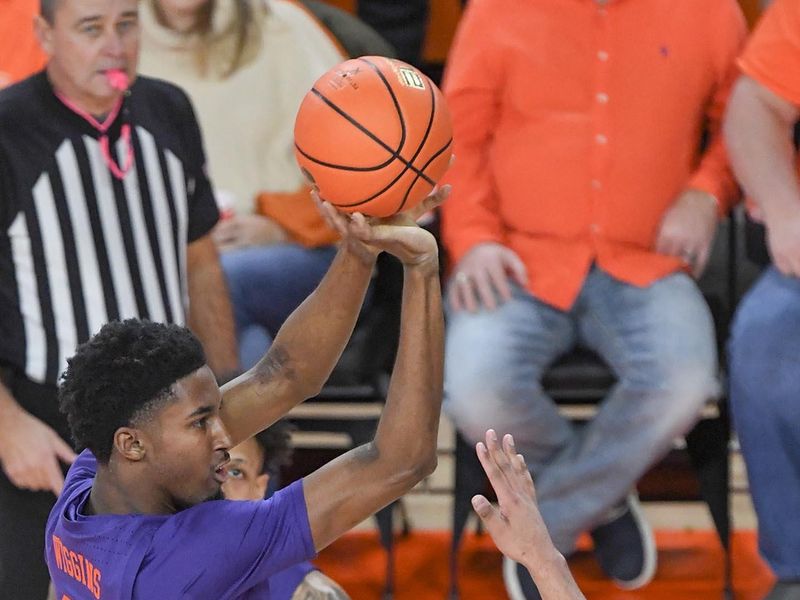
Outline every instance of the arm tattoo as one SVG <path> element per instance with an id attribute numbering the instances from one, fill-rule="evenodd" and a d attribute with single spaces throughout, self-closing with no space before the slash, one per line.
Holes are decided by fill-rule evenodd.
<path id="1" fill-rule="evenodd" d="M 255 373 L 259 383 L 264 384 L 268 383 L 279 376 L 289 380 L 294 379 L 295 375 L 294 370 L 292 369 L 289 355 L 285 348 L 274 344 L 269 349 L 266 354 L 257 365 Z"/>

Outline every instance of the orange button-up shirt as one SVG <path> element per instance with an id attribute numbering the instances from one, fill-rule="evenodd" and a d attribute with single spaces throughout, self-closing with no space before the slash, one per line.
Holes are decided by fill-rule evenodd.
<path id="1" fill-rule="evenodd" d="M 0 0 L 0 88 L 25 78 L 43 68 L 46 62 L 46 56 L 40 47 L 33 32 L 33 21 L 39 10 L 39 0 Z"/>
<path id="2" fill-rule="evenodd" d="M 690 187 L 714 194 L 723 210 L 736 200 L 737 192 L 719 132 L 725 102 L 736 74 L 735 59 L 746 37 L 746 24 L 736 0 L 610 0 L 604 4 L 591 0 L 471 0 L 464 15 L 447 66 L 444 89 L 453 117 L 456 162 L 447 179 L 453 186 L 453 194 L 443 208 L 443 239 L 452 259 L 457 261 L 478 242 L 501 242 L 515 251 L 527 266 L 530 293 L 562 310 L 571 307 L 593 262 L 614 277 L 642 287 L 685 266 L 678 258 L 656 254 L 653 247 L 663 214 L 681 192 Z M 711 134 L 702 157 L 699 150 L 704 129 Z"/>

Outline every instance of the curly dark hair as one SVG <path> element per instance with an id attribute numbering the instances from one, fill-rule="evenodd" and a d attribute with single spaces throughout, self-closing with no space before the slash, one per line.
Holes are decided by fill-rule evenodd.
<path id="1" fill-rule="evenodd" d="M 100 462 L 107 462 L 111 455 L 114 433 L 118 428 L 130 425 L 171 397 L 171 388 L 176 381 L 205 365 L 206 360 L 201 344 L 189 330 L 182 326 L 130 319 L 108 323 L 92 338 L 78 347 L 75 355 L 69 359 L 59 392 L 59 408 L 67 417 L 73 438 L 79 449 L 89 448 Z"/>
<path id="2" fill-rule="evenodd" d="M 291 464 L 291 459 L 293 452 L 291 445 L 291 432 L 296 429 L 294 425 L 287 421 L 279 421 L 255 435 L 254 438 L 264 455 L 261 473 L 276 474 L 280 468 L 285 465 Z"/>

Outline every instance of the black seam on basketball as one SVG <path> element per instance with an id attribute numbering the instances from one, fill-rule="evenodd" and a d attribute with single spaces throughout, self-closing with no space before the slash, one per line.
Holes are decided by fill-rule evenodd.
<path id="1" fill-rule="evenodd" d="M 369 167 L 356 167 L 329 163 L 315 158 L 303 150 L 299 145 L 295 144 L 295 147 L 300 154 L 308 160 L 316 164 L 330 168 L 340 170 L 344 170 L 360 172 L 378 171 L 387 166 L 395 160 L 394 157 L 390 157 L 388 161 L 380 165 Z"/>
<path id="2" fill-rule="evenodd" d="M 417 159 L 429 136 L 434 120 L 437 106 L 436 101 L 436 97 L 432 83 L 429 79 L 430 101 L 431 101 L 429 121 L 425 133 L 420 142 L 414 154 L 410 160 L 412 164 Z M 413 186 L 421 175 L 431 186 L 435 186 L 435 182 L 428 177 L 424 172 L 424 167 L 420 170 L 416 170 L 417 175 L 412 183 L 406 191 L 400 204 L 395 212 L 399 212 L 404 206 L 407 200 L 409 194 Z"/>
<path id="3" fill-rule="evenodd" d="M 315 88 L 310 91 L 324 102 L 333 110 L 348 121 L 355 127 L 391 154 L 390 158 L 382 165 L 384 167 L 394 160 L 398 160 L 406 166 L 406 170 L 410 169 L 418 172 L 413 166 L 389 146 L 355 119 L 340 108 Z M 335 169 L 357 171 L 363 170 L 364 168 L 332 164 L 327 164 L 303 153 L 310 160 Z M 404 138 L 405 132 L 400 136 Z M 368 170 L 374 170 L 371 166 Z"/>
<path id="4" fill-rule="evenodd" d="M 407 135 L 407 130 L 404 116 L 399 103 L 393 89 L 380 69 L 373 63 L 362 57 L 357 60 L 366 64 L 376 73 L 390 95 L 400 122 L 401 130 L 401 137 L 398 148 L 393 152 L 408 165 L 410 161 L 405 161 L 400 154 L 404 147 Z"/>
<path id="5" fill-rule="evenodd" d="M 428 166 L 439 156 L 447 150 L 452 144 L 453 139 L 451 138 L 442 148 L 432 155 L 430 159 L 425 163 L 421 169 L 423 173 Z M 408 188 L 400 205 L 395 212 L 399 212 L 404 206 L 411 191 L 416 183 L 419 179 L 419 175 L 417 175 Z M 431 181 L 427 177 L 425 181 Z"/>
<path id="6" fill-rule="evenodd" d="M 369 202 L 387 191 L 397 183 L 410 169 L 406 167 L 390 182 L 383 188 L 367 198 L 353 203 L 344 204 L 340 203 L 331 203 L 335 206 L 340 207 L 353 207 L 362 205 Z M 416 174 L 416 179 L 422 176 L 428 181 L 433 181 L 415 168 L 414 171 Z"/>
<path id="7" fill-rule="evenodd" d="M 404 149 L 407 128 L 406 130 L 405 120 L 401 108 L 394 91 L 383 72 L 372 62 L 361 56 L 358 60 L 366 64 L 373 69 L 383 83 L 390 95 L 395 106 L 400 121 L 403 134 L 401 140 L 397 153 L 400 159 L 405 163 L 407 167 L 400 175 L 404 175 L 407 170 L 412 170 L 431 184 L 436 185 L 426 175 L 414 166 L 414 162 L 428 138 L 432 126 L 436 103 L 433 83 L 426 77 L 431 98 L 431 112 L 425 134 L 423 138 L 412 157 L 408 160 L 404 159 L 401 153 Z"/>

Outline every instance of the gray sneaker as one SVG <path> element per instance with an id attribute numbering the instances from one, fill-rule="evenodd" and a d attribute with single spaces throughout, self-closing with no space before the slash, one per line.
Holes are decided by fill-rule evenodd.
<path id="1" fill-rule="evenodd" d="M 637 495 L 633 492 L 626 500 L 609 518 L 606 522 L 590 532 L 594 543 L 594 552 L 603 572 L 621 588 L 630 590 L 642 587 L 651 581 L 656 572 L 657 555 L 653 533 L 642 512 Z"/>

